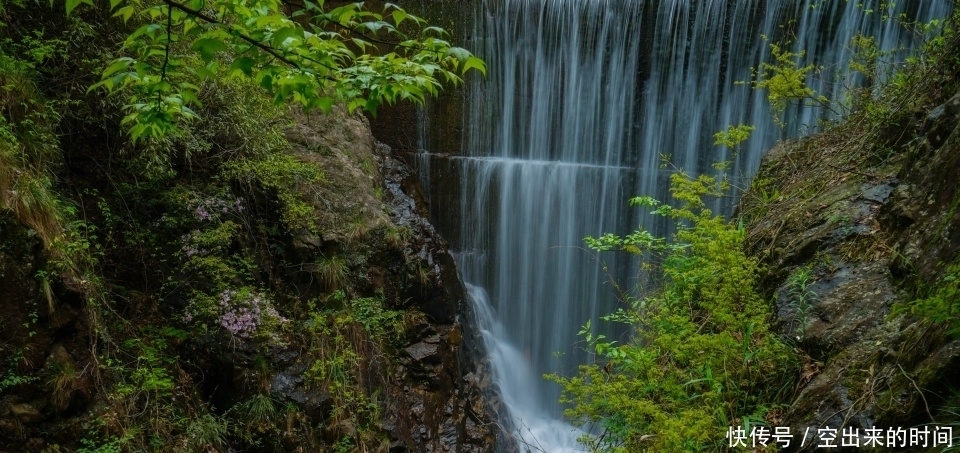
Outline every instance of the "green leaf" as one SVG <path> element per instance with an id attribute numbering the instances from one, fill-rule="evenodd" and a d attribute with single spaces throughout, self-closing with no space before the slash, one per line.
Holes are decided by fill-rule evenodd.
<path id="1" fill-rule="evenodd" d="M 258 76 L 258 82 L 264 89 L 269 90 L 273 90 L 273 76 L 268 73 L 261 72 Z"/>
<path id="2" fill-rule="evenodd" d="M 365 52 L 367 47 L 370 43 L 364 40 L 357 38 L 352 38 L 351 40 L 354 44 L 360 48 L 361 52 Z"/>
<path id="3" fill-rule="evenodd" d="M 195 73 L 202 79 L 211 79 L 216 77 L 216 73 L 206 66 L 199 66 L 195 69 Z"/>
<path id="4" fill-rule="evenodd" d="M 366 28 L 372 32 L 376 33 L 385 27 L 389 30 L 392 30 L 393 28 L 389 23 L 381 21 L 375 21 L 371 22 L 366 22 L 361 25 Z"/>
<path id="5" fill-rule="evenodd" d="M 443 36 L 447 35 L 447 31 L 442 28 L 435 26 L 429 26 L 422 29 L 423 34 L 435 33 L 438 36 Z"/>
<path id="6" fill-rule="evenodd" d="M 193 105 L 202 106 L 196 94 L 192 91 L 188 90 L 180 91 L 180 95 L 184 103 L 195 104 Z"/>
<path id="7" fill-rule="evenodd" d="M 81 4 L 85 4 L 93 6 L 92 0 L 66 0 L 65 2 L 66 14 L 69 16 L 75 8 Z"/>
<path id="8" fill-rule="evenodd" d="M 234 60 L 231 66 L 231 70 L 239 70 L 247 76 L 252 76 L 253 68 L 257 62 L 253 58 L 247 57 L 241 57 Z"/>
<path id="9" fill-rule="evenodd" d="M 357 99 L 352 99 L 347 105 L 348 113 L 353 114 L 356 110 L 358 107 L 362 106 L 365 102 L 365 100 L 360 98 L 355 98 Z"/>
<path id="10" fill-rule="evenodd" d="M 295 27 L 285 27 L 273 33 L 271 40 L 272 45 L 275 47 L 282 47 L 286 40 L 290 38 L 304 37 L 302 31 Z"/>
<path id="11" fill-rule="evenodd" d="M 128 69 L 134 62 L 133 58 L 126 57 L 122 57 L 117 59 L 109 66 L 104 70 L 102 74 L 102 78 L 106 78 L 122 70 Z"/>
<path id="12" fill-rule="evenodd" d="M 343 24 L 349 22 L 357 13 L 361 5 L 360 3 L 351 3 L 331 10 L 328 14 L 331 20 Z"/>
<path id="13" fill-rule="evenodd" d="M 482 75 L 486 76 L 486 67 L 485 62 L 481 59 L 475 56 L 471 56 L 466 59 L 462 71 L 464 74 L 471 69 L 475 69 L 479 71 Z"/>
<path id="14" fill-rule="evenodd" d="M 134 7 L 129 5 L 118 9 L 113 15 L 113 17 L 121 17 L 126 24 L 135 11 Z"/>
<path id="15" fill-rule="evenodd" d="M 207 38 L 200 38 L 195 41 L 191 47 L 191 50 L 198 52 L 204 62 L 210 62 L 215 57 L 216 53 L 227 50 L 227 46 L 222 40 Z"/>
<path id="16" fill-rule="evenodd" d="M 396 10 L 392 12 L 392 17 L 394 21 L 395 24 L 399 26 L 408 16 L 408 14 L 404 11 L 400 9 L 396 9 Z"/>
<path id="17" fill-rule="evenodd" d="M 459 61 L 463 62 L 473 55 L 467 50 L 463 48 L 457 47 L 450 47 L 445 53 L 445 55 L 455 57 Z"/>
<path id="18" fill-rule="evenodd" d="M 135 58 L 112 60 L 94 87 L 129 93 L 124 124 L 135 140 L 164 134 L 176 128 L 179 121 L 197 115 L 187 107 L 198 105 L 199 88 L 184 87 L 182 80 L 201 80 L 226 75 L 217 65 L 225 63 L 225 53 L 235 50 L 227 76 L 247 78 L 264 89 L 276 102 L 295 102 L 328 112 L 335 102 L 341 102 L 351 111 L 360 108 L 375 114 L 381 105 L 402 101 L 423 102 L 427 94 L 436 95 L 444 82 L 461 83 L 460 72 L 475 70 L 485 73 L 486 64 L 465 49 L 453 46 L 442 38 L 449 34 L 440 27 L 431 27 L 421 19 L 390 2 L 375 12 L 362 3 L 340 3 L 328 13 L 323 12 L 324 0 L 301 0 L 304 17 L 293 21 L 277 0 L 243 1 L 178 0 L 188 9 L 217 8 L 218 23 L 205 23 L 166 1 L 146 2 L 142 0 L 106 0 L 113 15 L 127 21 L 136 16 L 142 20 L 124 42 L 124 51 Z M 361 34 L 368 31 L 377 35 L 396 34 L 406 41 L 398 48 L 383 54 Z M 302 66 L 292 69 L 281 59 L 272 58 L 259 45 L 286 53 Z M 166 45 L 172 42 L 187 44 L 196 57 L 173 53 L 168 59 Z M 418 39 L 408 39 L 396 29 L 402 24 L 413 30 L 423 27 Z M 70 13 L 82 3 L 94 4 L 93 0 L 64 0 Z M 176 24 L 171 30 L 165 28 L 168 19 Z M 161 61 L 167 77 L 161 80 Z"/>
<path id="19" fill-rule="evenodd" d="M 148 24 L 140 27 L 131 34 L 126 40 L 127 43 L 136 42 L 137 38 L 145 34 L 152 37 L 155 32 L 160 29 L 161 26 L 158 24 Z"/>
<path id="20" fill-rule="evenodd" d="M 145 124 L 141 124 L 137 123 L 132 127 L 129 132 L 131 136 L 132 143 L 137 143 L 142 134 L 144 133 L 148 126 Z M 136 121 L 135 117 L 130 119 L 130 121 Z"/>
<path id="21" fill-rule="evenodd" d="M 310 108 L 318 108 L 325 113 L 329 113 L 334 103 L 334 98 L 330 97 L 318 97 L 311 100 L 307 107 Z"/>

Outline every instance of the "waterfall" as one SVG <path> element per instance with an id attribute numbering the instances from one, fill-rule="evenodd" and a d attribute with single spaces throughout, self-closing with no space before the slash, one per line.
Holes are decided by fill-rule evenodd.
<path id="1" fill-rule="evenodd" d="M 786 111 L 787 130 L 775 126 L 764 93 L 749 88 L 751 69 L 771 59 L 768 43 L 792 37 L 792 49 L 807 51 L 802 64 L 823 65 L 825 69 L 807 83 L 834 101 L 843 100 L 848 87 L 862 82 L 855 77 L 841 78 L 853 57 L 849 43 L 858 33 L 875 38 L 881 49 L 911 48 L 915 36 L 891 19 L 900 15 L 924 21 L 948 16 L 951 1 L 916 1 L 772 0 L 753 2 L 726 0 L 476 0 L 469 35 L 472 49 L 488 63 L 488 77 L 469 79 L 463 114 L 462 150 L 449 154 L 422 153 L 418 160 L 441 230 L 454 246 L 502 392 L 515 428 L 537 439 L 549 453 L 583 450 L 574 443 L 580 429 L 559 423 L 558 388 L 540 377 L 545 373 L 571 374 L 591 357 L 576 335 L 585 322 L 614 311 L 619 302 L 613 281 L 628 289 L 637 281 L 637 262 L 622 256 L 603 256 L 606 268 L 582 247 L 582 237 L 610 232 L 624 234 L 640 223 L 656 234 L 667 234 L 666 227 L 647 215 L 632 213 L 625 204 L 629 197 L 643 194 L 667 201 L 667 176 L 678 169 L 693 173 L 712 172 L 711 163 L 732 158 L 734 182 L 745 183 L 758 166 L 761 155 L 780 138 L 812 132 L 820 120 L 836 120 L 836 114 L 817 106 L 795 106 Z M 753 136 L 736 154 L 713 146 L 713 133 L 739 123 L 756 126 Z M 730 213 L 733 201 L 727 200 L 716 208 Z M 607 331 L 609 337 L 623 342 L 625 333 Z"/>

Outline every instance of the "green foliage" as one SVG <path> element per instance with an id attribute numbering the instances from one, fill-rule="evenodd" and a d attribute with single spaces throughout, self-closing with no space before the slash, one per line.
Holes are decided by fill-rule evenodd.
<path id="1" fill-rule="evenodd" d="M 348 453 L 354 451 L 354 443 L 352 437 L 343 437 L 336 442 L 333 446 L 333 451 L 336 453 Z"/>
<path id="2" fill-rule="evenodd" d="M 183 389 L 177 382 L 179 359 L 175 353 L 172 343 L 184 337 L 182 332 L 169 328 L 158 328 L 147 326 L 132 333 L 132 337 L 112 345 L 118 349 L 100 356 L 102 382 L 99 390 L 103 395 L 91 414 L 92 423 L 78 451 L 105 453 L 141 451 L 183 451 L 174 449 L 167 442 L 172 441 L 176 434 L 190 432 L 189 425 L 204 422 L 194 420 L 194 416 L 200 417 L 204 414 L 186 414 L 178 406 L 178 400 L 184 397 Z M 185 437 L 177 446 L 188 444 Z"/>
<path id="3" fill-rule="evenodd" d="M 201 225 L 180 237 L 173 247 L 180 245 L 178 253 L 183 263 L 179 270 L 182 275 L 174 284 L 192 294 L 192 310 L 197 314 L 216 313 L 217 299 L 221 292 L 229 289 L 239 282 L 249 282 L 249 274 L 245 273 L 253 266 L 237 248 L 237 243 L 241 230 L 241 224 L 231 219 L 217 219 Z"/>
<path id="4" fill-rule="evenodd" d="M 232 159 L 238 156 L 263 156 L 273 152 L 286 150 L 290 147 L 283 134 L 285 129 L 291 122 L 288 109 L 277 105 L 249 79 L 230 77 L 227 69 L 221 69 L 216 78 L 208 79 L 202 84 L 202 90 L 199 96 L 203 107 L 200 113 L 203 119 L 188 130 L 189 137 L 184 139 L 184 146 L 192 150 L 194 156 L 202 156 L 212 154 L 226 160 Z"/>
<path id="5" fill-rule="evenodd" d="M 110 9 L 115 15 L 139 26 L 124 41 L 122 52 L 102 73 L 102 80 L 92 88 L 102 87 L 111 93 L 124 93 L 128 96 L 124 121 L 134 142 L 143 137 L 161 138 L 180 130 L 183 121 L 195 120 L 200 81 L 227 68 L 232 76 L 250 79 L 269 93 L 276 102 L 294 102 L 309 108 L 328 110 L 337 101 L 352 111 L 359 108 L 375 113 L 381 104 L 407 100 L 423 103 L 427 95 L 436 95 L 443 82 L 458 84 L 461 76 L 472 69 L 485 73 L 484 61 L 443 39 L 446 32 L 388 2 L 377 12 L 358 2 L 325 10 L 323 2 L 306 1 L 297 6 L 277 0 L 262 1 L 253 6 L 238 0 L 166 0 L 159 4 L 140 0 L 110 0 Z M 81 3 L 92 4 L 91 0 L 64 0 L 68 16 Z"/>
<path id="6" fill-rule="evenodd" d="M 276 196 L 280 204 L 283 221 L 290 230 L 314 230 L 316 216 L 313 207 L 297 189 L 318 183 L 323 180 L 323 172 L 316 165 L 302 161 L 291 155 L 280 152 L 273 152 L 265 156 L 231 161 L 224 165 L 222 176 L 237 181 L 250 187 L 259 187 Z"/>
<path id="7" fill-rule="evenodd" d="M 858 34 L 851 40 L 851 47 L 854 52 L 854 57 L 850 64 L 851 70 L 862 74 L 869 79 L 872 80 L 877 70 L 877 65 L 881 58 L 882 54 L 874 38 Z M 873 85 L 869 82 L 868 85 Z"/>
<path id="8" fill-rule="evenodd" d="M 354 299 L 350 303 L 350 310 L 353 317 L 372 335 L 380 336 L 385 334 L 397 332 L 402 330 L 402 312 L 391 310 L 385 310 L 384 305 L 383 297 L 366 297 Z"/>
<path id="9" fill-rule="evenodd" d="M 736 126 L 730 126 L 727 130 L 718 132 L 713 135 L 715 140 L 714 144 L 718 146 L 724 146 L 732 149 L 738 146 L 749 138 L 750 134 L 756 128 L 752 126 L 741 124 Z"/>
<path id="10" fill-rule="evenodd" d="M 386 381 L 385 371 L 388 364 L 382 360 L 396 353 L 392 351 L 403 332 L 403 312 L 385 309 L 383 296 L 348 299 L 344 291 L 335 291 L 328 299 L 329 308 L 319 309 L 310 303 L 311 318 L 306 322 L 305 338 L 309 339 L 309 353 L 315 360 L 305 375 L 310 383 L 322 389 L 333 398 L 333 410 L 330 418 L 335 422 L 348 418 L 357 430 L 356 436 L 345 433 L 336 443 L 347 448 L 351 445 L 363 450 L 377 450 L 380 441 L 376 436 L 381 420 L 381 408 L 377 386 L 371 384 L 378 380 Z"/>
<path id="11" fill-rule="evenodd" d="M 69 407 L 70 399 L 74 391 L 80 387 L 81 374 L 72 363 L 63 363 L 55 362 L 51 364 L 49 376 L 46 383 L 51 393 L 51 401 L 56 408 L 61 411 L 65 410 Z"/>
<path id="12" fill-rule="evenodd" d="M 632 204 L 655 208 L 654 213 L 677 222 L 677 232 L 670 242 L 639 229 L 626 237 L 608 236 L 587 241 L 596 250 L 627 250 L 661 260 L 661 288 L 640 298 L 628 297 L 629 307 L 604 318 L 608 321 L 628 323 L 635 335 L 629 342 L 619 344 L 591 334 L 589 324 L 580 332 L 599 358 L 597 363 L 581 366 L 578 375 L 572 377 L 548 376 L 563 386 L 562 402 L 569 405 L 566 415 L 577 424 L 594 423 L 603 433 L 581 439 L 592 452 L 684 451 L 721 450 L 727 426 L 761 423 L 781 387 L 788 382 L 794 360 L 789 350 L 770 330 L 770 308 L 758 292 L 759 262 L 742 251 L 744 231 L 707 210 L 703 197 L 721 195 L 726 183 L 704 176 L 694 179 L 678 174 L 672 176 L 672 193 L 680 206 L 672 207 L 643 196 L 633 200 Z"/>
<path id="13" fill-rule="evenodd" d="M 349 417 L 365 425 L 376 422 L 380 409 L 370 398 L 362 384 L 363 350 L 354 340 L 360 340 L 352 329 L 352 325 L 357 321 L 348 312 L 314 312 L 310 322 L 316 343 L 312 349 L 316 359 L 305 375 L 316 385 L 326 390 L 335 399 L 333 418 L 337 420 Z"/>
<path id="14" fill-rule="evenodd" d="M 0 114 L 0 207 L 11 211 L 17 220 L 34 229 L 48 247 L 63 229 L 63 214 L 59 209 L 62 202 L 54 192 L 51 171 L 60 162 L 58 145 L 53 128 L 59 117 L 52 103 L 44 99 L 37 90 L 33 81 L 34 63 L 4 53 L 9 42 L 0 43 Z"/>
<path id="15" fill-rule="evenodd" d="M 228 411 L 232 418 L 237 421 L 233 425 L 236 435 L 251 444 L 257 444 L 257 437 L 272 431 L 279 418 L 276 403 L 270 395 L 265 393 L 261 393 L 252 396 L 236 405 Z"/>
<path id="16" fill-rule="evenodd" d="M 99 442 L 88 437 L 81 439 L 81 446 L 78 448 L 77 453 L 120 453 L 124 451 L 122 447 L 130 441 L 130 437 L 118 437 L 110 436 L 105 440 Z"/>
<path id="17" fill-rule="evenodd" d="M 24 348 L 19 348 L 7 357 L 5 365 L 6 368 L 3 376 L 0 380 L 0 395 L 9 388 L 34 382 L 37 378 L 33 376 L 22 374 L 20 372 L 20 367 L 24 360 Z"/>
<path id="18" fill-rule="evenodd" d="M 167 344 L 162 338 L 151 338 L 149 342 L 136 337 L 124 342 L 123 348 L 128 351 L 133 359 L 127 362 L 121 362 L 111 359 L 107 359 L 107 365 L 117 371 L 116 376 L 123 376 L 123 380 L 118 382 L 114 390 L 115 395 L 122 397 L 132 397 L 143 398 L 147 400 L 166 397 L 172 394 L 174 387 L 174 382 L 167 368 L 174 363 L 176 358 L 165 351 Z"/>
<path id="19" fill-rule="evenodd" d="M 228 424 L 226 419 L 208 413 L 192 418 L 188 423 L 186 429 L 186 436 L 189 440 L 188 447 L 190 451 L 216 451 L 224 446 L 226 442 L 226 436 L 228 432 Z"/>
<path id="20" fill-rule="evenodd" d="M 31 69 L 35 69 L 45 63 L 52 58 L 65 58 L 67 50 L 67 44 L 64 40 L 55 38 L 51 39 L 45 39 L 43 30 L 35 30 L 30 34 L 23 35 L 18 45 L 22 47 L 27 58 L 26 63 Z M 7 45 L 13 45 L 14 43 L 8 41 L 3 44 Z"/>
<path id="21" fill-rule="evenodd" d="M 907 118 L 916 111 L 927 109 L 925 103 L 942 88 L 942 82 L 935 73 L 951 66 L 950 59 L 955 61 L 955 49 L 948 45 L 956 37 L 955 20 L 945 21 L 935 19 L 924 23 L 911 23 L 901 18 L 901 25 L 908 28 L 924 41 L 918 52 L 906 57 L 901 65 L 895 57 L 896 53 L 879 51 L 874 40 L 857 36 L 852 44 L 856 53 L 853 68 L 868 77 L 868 87 L 862 90 L 860 101 L 866 122 L 871 128 L 871 140 L 881 143 L 885 141 L 881 136 L 885 128 L 899 123 L 898 118 Z M 878 87 L 872 73 L 879 73 L 885 83 Z"/>
<path id="22" fill-rule="evenodd" d="M 0 44 L 0 155 L 0 208 L 7 210 L 21 223 L 31 229 L 43 243 L 47 262 L 40 281 L 47 297 L 51 311 L 54 306 L 50 284 L 57 276 L 71 283 L 93 300 L 99 297 L 100 284 L 95 272 L 101 252 L 96 242 L 96 227 L 81 219 L 77 207 L 55 191 L 56 172 L 63 163 L 55 126 L 62 119 L 58 109 L 64 106 L 43 97 L 35 84 L 37 67 L 44 65 L 52 56 L 58 55 L 62 57 L 65 52 L 64 41 L 56 39 L 45 39 L 43 32 L 35 31 L 15 44 L 6 38 Z M 20 50 L 26 58 L 8 54 L 7 50 Z"/>
<path id="23" fill-rule="evenodd" d="M 775 115 L 776 121 L 781 122 L 783 114 L 790 103 L 811 100 L 825 105 L 829 101 L 823 96 L 818 94 L 806 84 L 806 79 L 809 73 L 816 68 L 813 64 L 800 67 L 799 62 L 805 55 L 805 51 L 791 52 L 785 44 L 769 43 L 770 48 L 774 61 L 761 63 L 760 67 L 755 72 L 754 88 L 767 91 L 767 96 Z"/>
<path id="24" fill-rule="evenodd" d="M 93 400 L 81 413 L 60 415 L 82 420 L 85 439 L 75 447 L 84 452 L 217 451 L 228 448 L 267 452 L 293 440 L 314 451 L 335 442 L 344 449 L 380 451 L 381 397 L 404 326 L 402 312 L 389 309 L 384 297 L 348 274 L 375 253 L 383 226 L 357 215 L 342 225 L 353 230 L 352 240 L 332 247 L 315 223 L 320 210 L 331 205 L 319 195 L 331 185 L 310 155 L 300 157 L 287 139 L 294 122 L 317 118 L 278 101 L 323 109 L 334 101 L 371 111 L 384 102 L 421 100 L 483 63 L 446 42 L 442 31 L 392 5 L 377 13 L 396 32 L 373 22 L 374 16 L 358 3 L 326 12 L 314 9 L 294 20 L 275 2 L 206 1 L 203 12 L 221 23 L 208 23 L 172 2 L 69 2 L 69 18 L 32 1 L 0 2 L 0 31 L 0 216 L 8 241 L 1 241 L 3 257 L 33 264 L 24 270 L 39 283 L 39 297 L 24 306 L 24 342 L 48 341 L 42 298 L 46 294 L 55 313 L 56 294 L 73 293 L 67 300 L 83 308 L 80 336 L 89 329 L 89 354 L 76 354 L 77 366 L 49 364 L 43 374 L 27 372 L 21 356 L 0 361 L 0 390 L 17 391 L 29 384 L 52 393 L 52 410 L 65 411 L 80 390 Z M 301 413 L 293 402 L 284 410 L 268 391 L 271 360 L 243 375 L 243 391 L 255 394 L 230 409 L 210 407 L 210 389 L 199 385 L 226 347 L 248 350 L 282 347 L 295 328 L 315 360 L 306 381 L 335 397 L 335 413 L 321 421 Z M 298 267 L 330 281 L 339 292 L 317 315 L 323 322 L 305 323 Z M 292 256 L 291 235 L 303 230 L 324 238 L 323 251 L 330 258 Z M 329 434 L 317 425 L 356 427 L 323 444 L 319 439 Z M 9 248 L 7 222 L 21 232 L 23 250 Z M 399 247 L 411 232 L 392 228 L 383 240 Z M 100 89 L 87 91 L 92 71 L 104 67 Z M 123 118 L 136 143 L 130 143 L 117 127 Z M 376 174 L 376 162 L 366 157 L 359 167 Z M 105 4 L 111 3 L 120 18 L 107 19 Z M 367 38 L 396 43 L 362 46 Z M 308 133 L 325 134 L 324 126 L 313 125 Z M 39 241 L 45 245 L 44 256 L 36 254 Z M 289 322 L 279 311 L 301 318 Z M 121 49 L 112 45 L 132 35 Z M 337 48 L 323 55 L 322 45 Z M 362 37 L 355 28 L 368 24 Z"/>
<path id="25" fill-rule="evenodd" d="M 818 300 L 818 294 L 810 289 L 810 286 L 814 280 L 812 265 L 798 268 L 791 273 L 786 282 L 786 292 L 791 304 L 796 311 L 799 324 L 797 327 L 802 334 L 807 326 L 812 308 L 812 304 Z"/>
<path id="26" fill-rule="evenodd" d="M 930 291 L 928 295 L 911 302 L 894 307 L 894 313 L 900 313 L 907 312 L 928 319 L 932 322 L 946 326 L 950 335 L 960 338 L 960 264 L 949 265 L 944 275 Z"/>

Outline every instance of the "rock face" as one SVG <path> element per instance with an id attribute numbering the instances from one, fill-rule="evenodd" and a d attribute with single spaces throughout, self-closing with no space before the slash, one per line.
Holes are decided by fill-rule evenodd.
<path id="1" fill-rule="evenodd" d="M 286 137 L 294 159 L 323 169 L 323 180 L 299 188 L 315 213 L 316 231 L 284 231 L 265 219 L 262 228 L 281 231 L 269 254 L 249 258 L 259 267 L 249 273 L 259 286 L 296 295 L 276 305 L 300 327 L 281 329 L 280 337 L 267 341 L 247 341 L 216 332 L 204 337 L 167 337 L 161 359 L 152 366 L 174 376 L 173 399 L 208 408 L 214 416 L 230 419 L 238 406 L 265 395 L 269 407 L 287 407 L 284 420 L 250 424 L 251 436 L 258 436 L 266 451 L 332 451 L 335 444 L 362 441 L 385 452 L 489 452 L 512 441 L 497 422 L 499 405 L 477 333 L 461 321 L 472 318 L 452 255 L 429 221 L 419 184 L 408 167 L 393 156 L 389 147 L 375 143 L 366 118 L 336 110 L 330 115 L 294 113 Z M 43 260 L 41 243 L 23 226 L 0 211 L 0 415 L 0 451 L 75 451 L 83 438 L 99 439 L 99 429 L 114 409 L 118 378 L 97 359 L 113 341 L 111 326 L 91 332 L 90 310 L 81 295 L 55 283 L 49 309 L 43 286 L 35 277 Z M 353 347 L 357 380 L 342 392 L 363 390 L 376 408 L 366 409 L 377 419 L 361 427 L 336 404 L 343 399 L 332 386 L 318 384 L 318 368 L 338 366 L 320 356 L 331 337 L 300 337 L 309 328 L 340 329 L 336 348 Z M 159 295 L 124 291 L 124 302 L 133 308 L 115 314 L 129 321 L 127 329 L 182 329 L 180 296 L 168 291 L 158 305 Z M 356 319 L 336 325 L 336 311 L 355 300 L 376 300 L 375 309 L 399 313 L 397 329 L 367 329 Z M 209 451 L 252 451 L 241 434 L 233 431 L 210 443 Z M 340 272 L 330 279 L 308 264 L 330 256 L 342 261 Z M 323 326 L 303 315 L 306 302 L 328 305 Z M 249 198 L 249 211 L 265 209 Z M 376 338 L 377 332 L 394 338 Z"/>
<path id="2" fill-rule="evenodd" d="M 489 364 L 482 359 L 479 336 L 467 321 L 471 317 L 462 282 L 445 244 L 428 220 L 425 202 L 417 179 L 409 168 L 393 156 L 388 146 L 380 144 L 378 148 L 380 166 L 389 193 L 392 221 L 418 233 L 406 252 L 415 255 L 430 268 L 429 274 L 436 283 L 433 290 L 420 299 L 419 306 L 434 322 L 422 324 L 403 350 L 406 355 L 397 374 L 398 387 L 391 391 L 399 405 L 388 413 L 385 425 L 392 436 L 391 451 L 405 451 L 399 447 L 404 444 L 417 446 L 412 451 L 445 452 L 493 452 L 498 445 L 512 443 L 511 437 L 501 429 L 498 421 L 500 408 L 495 388 L 491 385 Z"/>
<path id="3" fill-rule="evenodd" d="M 747 221 L 748 248 L 766 263 L 765 288 L 776 304 L 780 331 L 803 357 L 796 388 L 788 409 L 771 422 L 801 434 L 807 430 L 857 428 L 863 443 L 866 428 L 914 427 L 956 424 L 957 384 L 960 373 L 960 341 L 946 333 L 946 327 L 911 314 L 911 306 L 941 284 L 950 264 L 957 262 L 960 245 L 960 213 L 956 209 L 960 195 L 960 91 L 932 95 L 943 103 L 919 106 L 914 116 L 903 115 L 898 123 L 868 126 L 854 122 L 797 142 L 782 143 L 765 158 L 752 188 L 745 195 L 739 212 Z M 922 451 L 926 449 L 908 443 L 908 450 Z M 958 89 L 953 81 L 941 89 Z"/>

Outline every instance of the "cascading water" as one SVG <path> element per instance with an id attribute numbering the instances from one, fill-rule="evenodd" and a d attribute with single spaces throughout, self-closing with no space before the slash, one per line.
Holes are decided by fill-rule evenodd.
<path id="1" fill-rule="evenodd" d="M 806 50 L 805 62 L 831 66 L 809 85 L 835 101 L 846 95 L 843 87 L 860 82 L 853 77 L 841 79 L 853 55 L 848 43 L 858 34 L 874 37 L 881 49 L 910 48 L 915 37 L 891 18 L 901 15 L 921 21 L 947 17 L 950 0 L 896 2 L 884 11 L 878 1 L 770 0 L 762 2 L 723 0 L 477 0 L 472 33 L 473 50 L 488 62 L 488 77 L 470 81 L 463 119 L 463 149 L 458 156 L 423 154 L 418 159 L 434 205 L 440 205 L 438 224 L 454 245 L 504 400 L 525 441 L 552 453 L 581 450 L 574 442 L 579 430 L 559 422 L 558 389 L 541 379 L 544 373 L 571 373 L 589 358 L 575 336 L 581 325 L 615 309 L 618 300 L 611 281 L 630 287 L 637 265 L 624 257 L 605 257 L 606 269 L 581 248 L 583 236 L 627 232 L 639 222 L 657 235 L 667 232 L 649 216 L 633 216 L 626 207 L 627 197 L 642 194 L 668 200 L 666 176 L 680 168 L 690 173 L 710 172 L 713 161 L 735 159 L 734 176 L 742 181 L 756 170 L 762 153 L 779 138 L 804 133 L 803 127 L 835 116 L 820 107 L 798 106 L 787 112 L 785 132 L 774 124 L 764 94 L 736 82 L 752 80 L 751 68 L 771 59 L 765 35 L 776 41 L 792 35 L 793 48 Z M 735 157 L 713 146 L 713 133 L 739 123 L 757 126 L 752 137 Z M 672 165 L 660 168 L 665 155 Z"/>

